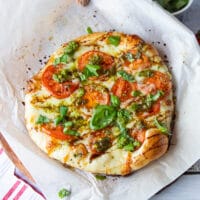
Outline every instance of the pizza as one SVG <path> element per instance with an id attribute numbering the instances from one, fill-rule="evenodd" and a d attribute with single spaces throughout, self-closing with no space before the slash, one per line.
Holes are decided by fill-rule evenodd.
<path id="1" fill-rule="evenodd" d="M 67 166 L 77 168 L 94 173 L 98 173 L 110 175 L 125 175 L 130 173 L 143 167 L 152 161 L 162 156 L 168 149 L 174 105 L 173 103 L 172 80 L 172 76 L 155 48 L 136 35 L 131 35 L 115 32 L 100 32 L 85 35 L 63 44 L 49 59 L 48 63 L 34 76 L 28 81 L 27 90 L 25 97 L 25 113 L 26 125 L 30 136 L 37 146 L 50 157 L 59 161 Z"/>

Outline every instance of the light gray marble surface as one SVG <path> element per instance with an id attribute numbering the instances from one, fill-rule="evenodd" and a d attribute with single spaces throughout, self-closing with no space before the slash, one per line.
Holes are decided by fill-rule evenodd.
<path id="1" fill-rule="evenodd" d="M 200 159 L 196 164 L 189 169 L 186 173 L 173 183 L 158 193 L 158 194 L 151 198 L 151 200 L 200 200 Z M 200 0 L 194 0 L 194 1 L 190 8 L 182 14 L 178 16 L 176 17 L 195 33 L 199 30 L 200 30 Z"/>

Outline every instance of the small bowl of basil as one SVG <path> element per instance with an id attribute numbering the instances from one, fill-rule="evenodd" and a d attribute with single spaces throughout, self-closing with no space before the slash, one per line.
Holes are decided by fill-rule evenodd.
<path id="1" fill-rule="evenodd" d="M 159 4 L 165 9 L 167 10 L 174 15 L 178 15 L 182 13 L 188 9 L 191 5 L 193 1 L 194 0 L 152 0 L 155 1 Z"/>

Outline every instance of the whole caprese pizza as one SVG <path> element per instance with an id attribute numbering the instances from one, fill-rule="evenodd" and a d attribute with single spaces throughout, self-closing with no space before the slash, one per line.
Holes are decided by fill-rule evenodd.
<path id="1" fill-rule="evenodd" d="M 73 40 L 63 45 L 51 56 L 47 64 L 33 77 L 28 82 L 27 92 L 25 98 L 25 116 L 27 128 L 31 138 L 41 150 L 47 153 L 49 157 L 56 159 L 65 164 L 70 166 L 94 173 L 98 173 L 116 175 L 126 175 L 144 166 L 163 155 L 168 148 L 172 117 L 174 108 L 173 103 L 172 78 L 167 67 L 162 60 L 157 51 L 152 45 L 148 44 L 136 35 L 131 35 L 115 32 L 100 32 L 86 35 Z"/>

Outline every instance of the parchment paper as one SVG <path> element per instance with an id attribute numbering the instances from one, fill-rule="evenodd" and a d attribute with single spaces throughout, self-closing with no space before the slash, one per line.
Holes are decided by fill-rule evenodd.
<path id="1" fill-rule="evenodd" d="M 57 192 L 64 186 L 72 189 L 71 199 L 85 200 L 112 199 L 118 200 L 139 199 L 147 199 L 179 176 L 200 158 L 200 108 L 199 104 L 200 100 L 200 55 L 199 48 L 193 35 L 189 30 L 175 19 L 149 0 L 110 0 L 92 1 L 90 5 L 84 8 L 69 0 L 9 0 L 5 1 L 0 1 L 0 24 L 1 26 L 0 37 L 0 129 L 16 153 L 33 176 L 39 186 L 47 197 L 47 199 L 54 200 L 58 199 Z M 89 173 L 81 172 L 77 170 L 73 171 L 64 167 L 55 161 L 50 159 L 36 147 L 30 139 L 26 130 L 24 120 L 24 107 L 22 103 L 24 98 L 24 88 L 27 80 L 42 67 L 41 63 L 63 43 L 78 36 L 86 33 L 87 26 L 91 26 L 94 31 L 103 31 L 113 29 L 127 33 L 134 33 L 138 34 L 150 43 L 154 42 L 155 46 L 159 49 L 163 57 L 168 60 L 174 76 L 174 81 L 176 88 L 176 121 L 174 130 L 172 143 L 167 154 L 160 159 L 127 177 L 109 177 L 104 181 L 98 181 Z"/>

